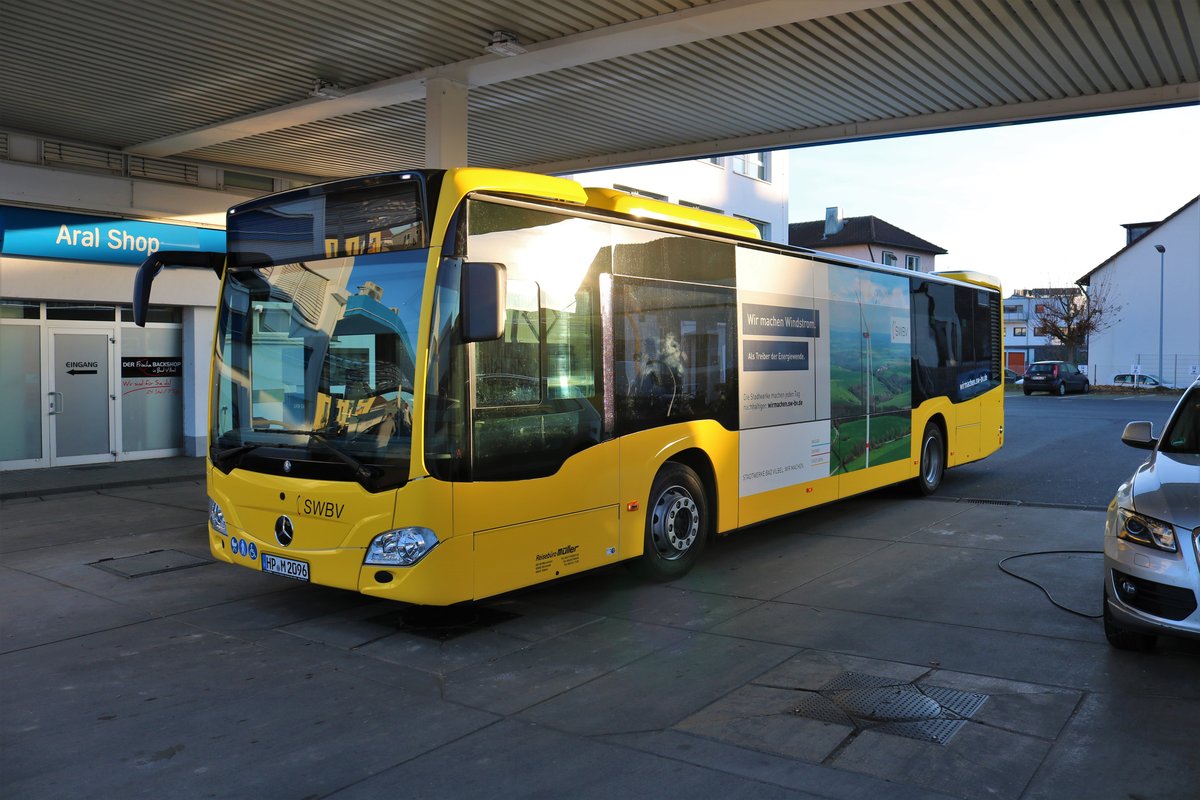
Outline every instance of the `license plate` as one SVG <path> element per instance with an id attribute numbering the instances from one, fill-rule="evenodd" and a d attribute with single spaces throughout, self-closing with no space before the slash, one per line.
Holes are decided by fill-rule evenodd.
<path id="1" fill-rule="evenodd" d="M 309 582 L 309 566 L 306 562 L 277 556 L 264 552 L 261 555 L 262 571 L 302 581 Z"/>

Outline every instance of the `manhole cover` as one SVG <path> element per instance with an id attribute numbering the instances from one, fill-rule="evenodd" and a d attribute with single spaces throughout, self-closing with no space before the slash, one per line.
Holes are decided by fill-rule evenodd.
<path id="1" fill-rule="evenodd" d="M 939 744 L 946 744 L 966 723 L 965 719 L 933 719 L 911 722 L 897 722 L 882 724 L 872 729 L 876 731 L 917 740 L 927 741 Z"/>
<path id="2" fill-rule="evenodd" d="M 900 687 L 888 687 L 847 691 L 838 693 L 834 700 L 852 716 L 871 721 L 906 721 L 932 719 L 941 716 L 943 709 L 938 702 L 922 693 L 911 685 Z"/>
<path id="3" fill-rule="evenodd" d="M 477 630 L 481 630 L 518 617 L 519 615 L 493 608 L 465 605 L 461 606 L 439 607 L 412 606 L 397 612 L 390 612 L 370 618 L 366 621 L 438 641 L 447 641 Z"/>
<path id="4" fill-rule="evenodd" d="M 817 692 L 803 692 L 801 701 L 793 710 L 798 716 L 834 724 L 850 725 L 859 730 L 868 730 L 941 744 L 945 744 L 986 701 L 987 695 L 963 692 L 939 687 L 918 685 L 891 678 L 860 673 L 846 672 L 835 677 Z"/>
<path id="5" fill-rule="evenodd" d="M 138 555 L 116 558 L 102 559 L 89 565 L 107 572 L 126 578 L 136 578 L 197 567 L 213 563 L 211 560 L 196 557 L 176 550 L 164 549 Z"/>

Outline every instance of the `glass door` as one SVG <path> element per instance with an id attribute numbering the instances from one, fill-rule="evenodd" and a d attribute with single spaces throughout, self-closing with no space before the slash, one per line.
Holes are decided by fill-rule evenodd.
<path id="1" fill-rule="evenodd" d="M 50 421 L 50 466 L 105 462 L 115 460 L 114 445 L 114 409 L 116 400 L 113 385 L 112 357 L 115 330 L 90 328 L 51 328 L 49 332 L 50 382 L 47 395 L 47 411 Z"/>

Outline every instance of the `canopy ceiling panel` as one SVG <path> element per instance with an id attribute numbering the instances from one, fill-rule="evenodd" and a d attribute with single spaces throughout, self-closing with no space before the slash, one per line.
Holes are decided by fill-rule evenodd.
<path id="1" fill-rule="evenodd" d="M 440 77 L 467 87 L 469 163 L 560 171 L 895 134 L 1189 103 L 1200 99 L 1200 5 L 1193 0 L 676 0 L 512 0 L 503 4 L 478 0 L 344 0 L 334 6 L 318 0 L 274 0 L 235 4 L 224 0 L 57 2 L 31 0 L 4 5 L 0 62 L 0 130 L 119 149 L 134 154 L 326 177 L 417 166 L 425 163 L 426 82 Z M 515 34 L 523 51 L 511 56 L 483 52 L 496 30 Z"/>

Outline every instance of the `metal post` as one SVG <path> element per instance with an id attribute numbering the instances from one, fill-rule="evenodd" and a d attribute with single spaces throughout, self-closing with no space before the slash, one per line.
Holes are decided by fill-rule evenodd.
<path id="1" fill-rule="evenodd" d="M 1156 243 L 1155 248 L 1160 253 L 1160 300 L 1159 323 L 1158 366 L 1158 373 L 1157 378 L 1162 386 L 1165 382 L 1163 371 L 1164 327 L 1164 299 L 1165 295 L 1164 284 L 1164 274 L 1165 246 Z"/>

